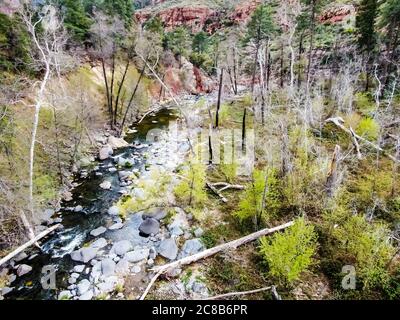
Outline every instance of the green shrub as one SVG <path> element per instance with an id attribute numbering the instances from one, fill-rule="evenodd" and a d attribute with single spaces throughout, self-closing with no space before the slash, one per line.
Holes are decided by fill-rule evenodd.
<path id="1" fill-rule="evenodd" d="M 378 138 L 380 129 L 379 125 L 374 119 L 370 118 L 363 118 L 359 123 L 357 128 L 356 131 L 359 135 L 369 140 L 375 140 Z"/>
<path id="2" fill-rule="evenodd" d="M 272 237 L 263 237 L 261 240 L 260 251 L 265 260 L 268 264 L 269 268 L 269 274 L 274 277 L 275 277 L 284 283 L 291 283 L 299 279 L 302 273 L 308 269 L 314 262 L 313 257 L 315 255 L 317 248 L 317 236 L 312 225 L 308 225 L 303 218 L 298 218 L 293 225 L 282 233 L 277 233 Z"/>

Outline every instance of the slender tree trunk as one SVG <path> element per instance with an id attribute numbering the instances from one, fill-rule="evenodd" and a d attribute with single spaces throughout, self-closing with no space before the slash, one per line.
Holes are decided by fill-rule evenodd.
<path id="1" fill-rule="evenodd" d="M 260 46 L 260 41 L 257 41 L 256 47 L 256 51 L 254 61 L 254 65 L 252 78 L 251 89 L 252 94 L 254 94 L 255 82 L 256 78 L 257 64 L 259 52 Z"/>
<path id="2" fill-rule="evenodd" d="M 238 93 L 237 75 L 237 59 L 236 57 L 237 51 L 235 46 L 233 49 L 233 69 L 234 87 L 234 92 L 236 96 Z"/>
<path id="3" fill-rule="evenodd" d="M 316 4 L 318 0 L 312 0 L 311 5 L 312 5 L 311 12 L 311 27 L 310 44 L 308 58 L 307 72 L 306 75 L 307 91 L 309 90 L 310 74 L 312 63 L 313 50 L 314 42 L 315 25 L 316 5 Z"/>
<path id="4" fill-rule="evenodd" d="M 111 124 L 113 128 L 114 120 L 114 116 L 113 118 L 114 112 L 113 113 L 114 108 L 113 104 L 114 96 L 114 89 L 115 71 L 115 53 L 113 53 L 112 60 L 112 68 L 111 83 L 110 92 L 110 96 L 111 120 Z"/>
<path id="5" fill-rule="evenodd" d="M 280 87 L 283 88 L 284 80 L 284 59 L 283 54 L 284 50 L 283 47 L 283 43 L 281 44 L 280 59 Z"/>
<path id="6" fill-rule="evenodd" d="M 60 183 L 61 187 L 64 183 L 62 168 L 60 151 L 60 147 L 59 132 L 57 115 L 56 110 L 57 109 L 53 108 L 53 112 L 55 129 L 56 148 L 57 161 L 58 165 L 59 175 Z"/>
<path id="7" fill-rule="evenodd" d="M 301 60 L 303 49 L 303 44 L 304 32 L 301 32 L 299 42 L 298 62 L 298 79 L 297 84 L 300 89 L 301 83 Z"/>
<path id="8" fill-rule="evenodd" d="M 133 101 L 133 100 L 138 89 L 140 83 L 144 75 L 146 64 L 144 64 L 141 70 L 138 80 L 134 89 L 132 93 L 129 101 L 125 111 L 124 116 L 122 121 L 119 135 L 121 136 L 126 122 L 127 116 L 132 105 Z M 146 60 L 147 62 L 147 57 Z"/>
<path id="9" fill-rule="evenodd" d="M 126 77 L 130 64 L 129 58 L 128 58 L 123 75 L 123 76 L 120 83 L 119 82 L 119 86 L 116 99 L 115 101 L 114 112 L 114 125 L 117 125 L 118 108 L 120 97 L 121 91 L 123 87 Z"/>
<path id="10" fill-rule="evenodd" d="M 242 151 L 246 150 L 245 149 L 246 141 L 246 120 L 247 112 L 247 108 L 244 109 L 244 110 L 242 122 Z"/>
<path id="11" fill-rule="evenodd" d="M 219 126 L 219 113 L 221 105 L 221 101 L 223 86 L 223 80 L 224 70 L 222 67 L 220 77 L 219 89 L 218 96 L 217 106 L 216 117 L 216 121 L 215 128 L 218 128 Z"/>
<path id="12" fill-rule="evenodd" d="M 108 111 L 111 116 L 112 113 L 112 109 L 110 101 L 110 92 L 109 87 L 108 80 L 105 63 L 104 59 L 102 58 L 101 60 L 103 76 L 104 81 L 105 85 L 106 93 L 107 103 Z"/>

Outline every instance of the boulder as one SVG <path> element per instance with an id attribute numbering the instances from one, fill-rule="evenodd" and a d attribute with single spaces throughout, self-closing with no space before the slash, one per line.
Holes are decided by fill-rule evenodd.
<path id="1" fill-rule="evenodd" d="M 19 254 L 15 257 L 14 256 L 14 261 L 19 262 L 27 258 L 29 256 L 24 252 L 22 252 Z"/>
<path id="2" fill-rule="evenodd" d="M 130 262 L 134 263 L 148 258 L 149 256 L 149 249 L 145 248 L 141 248 L 143 249 L 138 249 L 126 253 L 124 259 L 125 259 Z"/>
<path id="3" fill-rule="evenodd" d="M 1 290 L 1 295 L 4 296 L 8 294 L 13 291 L 14 288 L 10 287 L 3 287 Z"/>
<path id="4" fill-rule="evenodd" d="M 124 224 L 122 223 L 117 223 L 113 224 L 113 225 L 109 227 L 109 230 L 117 230 L 123 228 Z"/>
<path id="5" fill-rule="evenodd" d="M 30 272 L 31 272 L 32 268 L 31 266 L 25 264 L 21 264 L 18 268 L 17 270 L 17 274 L 18 276 L 22 276 Z"/>
<path id="6" fill-rule="evenodd" d="M 83 248 L 76 251 L 71 252 L 71 256 L 72 260 L 86 263 L 93 259 L 96 255 L 98 251 L 98 248 L 92 247 L 86 247 L 88 248 Z"/>
<path id="7" fill-rule="evenodd" d="M 85 265 L 76 265 L 75 267 L 74 265 L 73 271 L 77 273 L 82 273 L 84 271 Z"/>
<path id="8" fill-rule="evenodd" d="M 124 258 L 125 259 L 121 259 L 116 265 L 115 271 L 117 274 L 121 274 L 124 275 L 129 273 L 130 264 L 128 260 Z"/>
<path id="9" fill-rule="evenodd" d="M 182 248 L 182 250 L 180 254 L 180 258 L 181 258 L 195 254 L 204 250 L 205 248 L 202 242 L 198 239 L 190 239 L 192 240 L 187 240 L 184 244 Z"/>
<path id="10" fill-rule="evenodd" d="M 89 280 L 85 279 L 82 279 L 77 285 L 78 294 L 81 295 L 85 294 L 90 288 L 91 284 L 90 284 Z"/>
<path id="11" fill-rule="evenodd" d="M 97 240 L 93 242 L 90 246 L 91 248 L 100 249 L 105 248 L 103 247 L 107 246 L 107 241 L 103 238 L 98 238 Z"/>
<path id="12" fill-rule="evenodd" d="M 100 188 L 105 189 L 103 190 L 107 190 L 111 189 L 112 185 L 110 181 L 104 181 L 100 184 Z"/>
<path id="13" fill-rule="evenodd" d="M 69 300 L 73 296 L 71 292 L 68 290 L 63 290 L 65 291 L 61 291 L 58 296 L 58 300 Z"/>
<path id="14" fill-rule="evenodd" d="M 123 240 L 115 243 L 110 251 L 110 253 L 114 253 L 120 256 L 122 256 L 127 252 L 132 249 L 132 244 L 127 240 Z"/>
<path id="15" fill-rule="evenodd" d="M 90 232 L 90 235 L 94 236 L 92 237 L 97 237 L 102 234 L 105 233 L 107 229 L 105 227 L 101 226 L 101 227 L 95 229 Z"/>
<path id="16" fill-rule="evenodd" d="M 166 217 L 168 213 L 165 209 L 161 208 L 154 208 L 143 212 L 143 219 L 150 218 L 151 218 L 155 219 L 159 221 Z"/>
<path id="17" fill-rule="evenodd" d="M 104 281 L 97 285 L 101 293 L 109 293 L 115 290 L 115 288 L 118 283 L 118 277 L 114 276 L 107 277 Z"/>
<path id="18" fill-rule="evenodd" d="M 109 136 L 108 139 L 107 143 L 111 148 L 115 149 L 127 147 L 129 146 L 129 143 L 124 140 L 125 139 L 115 137 L 113 136 Z"/>
<path id="19" fill-rule="evenodd" d="M 101 160 L 105 160 L 109 158 L 113 153 L 113 150 L 111 146 L 109 145 L 105 145 L 107 146 L 102 147 L 99 152 L 99 159 Z"/>
<path id="20" fill-rule="evenodd" d="M 116 265 L 114 261 L 113 260 L 108 258 L 101 261 L 101 271 L 104 276 L 110 276 L 114 274 L 115 272 Z"/>
<path id="21" fill-rule="evenodd" d="M 139 227 L 139 231 L 144 234 L 147 235 L 156 234 L 159 232 L 160 224 L 156 219 L 150 218 L 148 218 L 144 220 Z"/>
<path id="22" fill-rule="evenodd" d="M 200 228 L 197 228 L 194 232 L 195 237 L 199 238 L 200 237 L 204 234 L 204 233 L 203 229 L 199 227 Z"/>
<path id="23" fill-rule="evenodd" d="M 177 256 L 178 252 L 178 248 L 174 239 L 172 238 L 168 238 L 170 239 L 166 239 L 161 242 L 158 248 L 158 253 L 162 256 L 166 258 L 171 260 L 175 260 Z"/>
<path id="24" fill-rule="evenodd" d="M 94 295 L 92 290 L 88 290 L 86 293 L 82 294 L 79 298 L 79 300 L 83 300 L 85 301 L 90 300 L 92 299 Z"/>
<path id="25" fill-rule="evenodd" d="M 117 206 L 113 206 L 108 209 L 108 214 L 114 216 L 120 215 L 119 214 L 119 208 Z"/>

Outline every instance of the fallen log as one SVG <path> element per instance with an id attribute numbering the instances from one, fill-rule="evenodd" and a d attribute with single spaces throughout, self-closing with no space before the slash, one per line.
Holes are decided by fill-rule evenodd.
<path id="1" fill-rule="evenodd" d="M 289 222 L 273 228 L 266 228 L 238 239 L 217 246 L 203 251 L 198 253 L 164 265 L 154 267 L 149 270 L 156 273 L 141 297 L 140 296 L 140 300 L 144 300 L 144 299 L 159 276 L 169 270 L 201 260 L 216 254 L 220 252 L 235 249 L 240 246 L 253 241 L 259 238 L 287 228 L 293 225 L 294 221 Z"/>
<path id="2" fill-rule="evenodd" d="M 208 188 L 212 190 L 221 200 L 222 202 L 227 203 L 228 203 L 228 200 L 221 194 L 217 188 L 216 188 L 211 184 L 207 182 L 206 184 Z"/>
<path id="3" fill-rule="evenodd" d="M 45 230 L 36 236 L 32 239 L 16 249 L 10 253 L 0 260 L 0 266 L 2 265 L 25 250 L 29 247 L 38 242 L 38 241 L 57 229 L 62 225 L 58 224 L 57 224 Z"/>
<path id="4" fill-rule="evenodd" d="M 400 161 L 393 156 L 387 153 L 384 149 L 368 140 L 356 134 L 352 129 L 350 130 L 343 125 L 344 121 L 341 117 L 338 117 L 334 118 L 330 118 L 324 121 L 327 123 L 330 122 L 334 124 L 339 128 L 349 134 L 353 141 L 353 143 L 358 140 L 363 142 L 369 146 L 380 152 L 388 157 L 393 161 L 397 163 L 399 163 Z M 360 157 L 359 149 L 358 151 L 357 149 L 358 157 Z M 356 150 L 358 147 L 358 143 L 355 144 Z"/>
<path id="5" fill-rule="evenodd" d="M 206 300 L 216 300 L 230 297 L 235 296 L 245 295 L 252 294 L 269 290 L 271 290 L 272 287 L 266 287 L 262 288 L 248 291 L 238 292 L 233 292 L 225 294 L 223 294 L 207 298 L 203 299 Z"/>

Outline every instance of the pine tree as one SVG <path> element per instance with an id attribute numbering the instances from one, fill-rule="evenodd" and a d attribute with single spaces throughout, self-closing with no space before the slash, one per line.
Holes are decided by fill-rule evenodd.
<path id="1" fill-rule="evenodd" d="M 89 30 L 92 23 L 91 19 L 87 16 L 82 0 L 61 0 L 61 4 L 64 17 L 64 23 L 67 29 L 72 35 L 75 40 L 80 41 L 86 40 L 89 36 Z"/>
<path id="2" fill-rule="evenodd" d="M 273 13 L 271 5 L 261 4 L 263 5 L 258 6 L 252 16 L 250 21 L 247 26 L 247 34 L 245 38 L 245 43 L 252 41 L 254 42 L 256 48 L 255 53 L 253 70 L 252 85 L 252 91 L 254 91 L 254 87 L 257 68 L 257 61 L 259 52 L 262 42 L 268 40 L 273 34 L 276 30 L 273 20 Z"/>
<path id="3" fill-rule="evenodd" d="M 368 91 L 369 89 L 369 65 L 371 64 L 372 60 L 371 54 L 374 50 L 376 46 L 376 35 L 375 24 L 377 16 L 378 10 L 378 5 L 377 0 L 362 0 L 361 4 L 356 17 L 356 27 L 359 35 L 358 40 L 358 45 L 360 49 L 363 53 L 367 55 L 366 62 L 367 66 L 366 79 L 366 86 L 365 90 Z"/>

